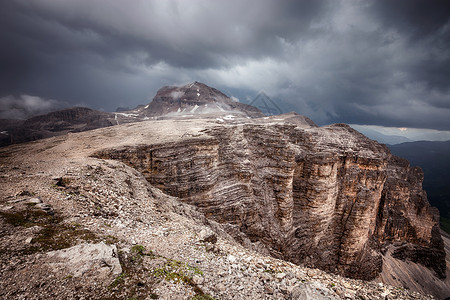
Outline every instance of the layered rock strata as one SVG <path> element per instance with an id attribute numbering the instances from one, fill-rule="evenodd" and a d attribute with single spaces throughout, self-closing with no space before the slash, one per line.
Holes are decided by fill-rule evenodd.
<path id="1" fill-rule="evenodd" d="M 203 136 L 166 143 L 129 146 L 98 151 L 94 157 L 120 160 L 141 172 L 151 184 L 165 192 L 199 208 L 207 218 L 223 224 L 230 234 L 243 244 L 275 257 L 355 278 L 374 279 L 382 271 L 382 255 L 389 248 L 397 259 L 410 259 L 434 270 L 438 277 L 445 277 L 445 255 L 441 238 L 438 231 L 438 212 L 431 208 L 421 187 L 423 176 L 418 169 L 409 167 L 407 162 L 391 155 L 387 148 L 367 138 L 346 125 L 337 124 L 320 128 L 308 122 L 301 122 L 297 124 L 253 122 L 249 123 L 213 127 L 205 130 Z"/>

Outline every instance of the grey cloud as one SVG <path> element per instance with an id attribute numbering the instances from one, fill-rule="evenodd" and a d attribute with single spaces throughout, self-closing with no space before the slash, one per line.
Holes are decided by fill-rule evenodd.
<path id="1" fill-rule="evenodd" d="M 312 47 L 297 46 L 294 51 L 300 58 L 291 58 L 292 64 L 284 73 L 288 73 L 293 86 L 284 97 L 291 104 L 297 107 L 300 112 L 310 116 L 317 122 L 323 124 L 334 122 L 357 122 L 361 124 L 374 124 L 396 126 L 430 127 L 444 129 L 450 127 L 448 106 L 450 102 L 448 65 L 450 61 L 447 49 L 436 48 L 429 42 L 435 39 L 433 34 L 412 44 L 410 35 L 388 30 L 367 8 L 356 5 L 347 9 L 355 14 L 361 14 L 360 19 L 351 14 L 341 23 L 342 16 L 338 16 L 337 20 L 333 20 L 338 11 L 330 10 L 328 20 L 320 25 L 321 35 L 305 40 Z M 439 29 L 438 36 L 448 27 Z M 432 56 L 433 51 L 441 54 Z"/>
<path id="2" fill-rule="evenodd" d="M 56 100 L 50 99 L 43 99 L 37 96 L 23 95 L 16 97 L 11 95 L 0 98 L 0 119 L 26 119 L 32 116 L 47 113 L 59 109 L 63 108 L 67 106 L 67 104 Z"/>
<path id="3" fill-rule="evenodd" d="M 220 57 L 235 56 L 249 57 L 272 55 L 282 50 L 278 38 L 288 38 L 309 26 L 308 22 L 312 17 L 310 13 L 316 11 L 321 1 L 296 5 L 298 16 L 293 15 L 289 8 L 294 5 L 289 1 L 274 2 L 270 1 L 260 1 L 257 6 L 254 1 L 229 1 L 225 2 L 197 1 L 137 1 L 132 6 L 119 1 L 80 1 L 72 2 L 50 1 L 30 1 L 10 6 L 22 20 L 32 26 L 38 20 L 38 29 L 27 27 L 23 33 L 53 44 L 56 49 L 65 53 L 91 52 L 104 56 L 114 56 L 123 54 L 146 53 L 143 62 L 151 64 L 161 61 L 180 67 L 210 67 L 227 61 Z M 285 12 L 290 12 L 291 16 L 286 19 Z M 45 48 L 52 51 L 53 46 Z M 19 25 L 13 20 L 13 26 Z M 280 5 L 284 2 L 289 5 Z"/>
<path id="4" fill-rule="evenodd" d="M 421 38 L 428 38 L 429 35 L 437 32 L 449 22 L 450 8 L 450 3 L 445 0 L 424 1 L 420 0 L 379 0 L 375 1 L 370 1 L 371 5 L 369 7 L 380 20 L 381 20 L 384 27 L 390 27 L 406 32 L 412 41 Z M 448 40 L 450 37 L 446 36 Z"/>

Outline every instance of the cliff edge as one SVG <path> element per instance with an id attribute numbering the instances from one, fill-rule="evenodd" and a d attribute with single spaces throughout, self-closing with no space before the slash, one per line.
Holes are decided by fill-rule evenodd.
<path id="1" fill-rule="evenodd" d="M 410 167 L 407 161 L 393 156 L 385 146 L 371 140 L 344 124 L 319 127 L 304 121 L 294 124 L 285 123 L 284 118 L 292 119 L 292 115 L 256 119 L 252 121 L 205 128 L 198 136 L 168 143 L 145 144 L 110 148 L 95 152 L 94 157 L 121 161 L 139 171 L 151 184 L 164 192 L 198 208 L 207 218 L 223 225 L 228 234 L 247 247 L 284 260 L 353 278 L 369 280 L 379 277 L 383 270 L 383 259 L 388 255 L 396 260 L 416 263 L 427 269 L 439 280 L 446 277 L 444 246 L 439 232 L 438 211 L 429 205 L 422 187 L 423 173 L 419 168 Z"/>

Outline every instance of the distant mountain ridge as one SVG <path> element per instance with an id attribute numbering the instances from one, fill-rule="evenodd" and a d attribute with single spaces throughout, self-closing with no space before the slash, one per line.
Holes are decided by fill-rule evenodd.
<path id="1" fill-rule="evenodd" d="M 365 135 L 370 138 L 379 142 L 380 143 L 390 145 L 398 144 L 408 142 L 412 142 L 412 140 L 411 140 L 406 137 L 398 135 L 390 135 L 384 134 L 380 132 L 363 126 L 355 125 L 349 125 L 351 126 Z"/>
<path id="2" fill-rule="evenodd" d="M 410 163 L 412 165 L 420 166 L 425 173 L 423 186 L 427 193 L 430 204 L 438 208 L 441 215 L 446 218 L 450 218 L 450 177 L 449 173 L 450 167 L 450 141 L 440 142 L 442 141 L 417 141 L 388 146 L 393 154 L 406 158 Z"/>
<path id="3" fill-rule="evenodd" d="M 11 144 L 37 140 L 54 136 L 65 134 L 69 132 L 78 132 L 100 128 L 111 126 L 116 124 L 114 120 L 114 114 L 91 109 L 84 107 L 75 107 L 67 109 L 61 110 L 33 117 L 26 120 L 0 120 L 0 130 L 3 133 L 0 140 L 0 146 Z"/>
<path id="4" fill-rule="evenodd" d="M 158 90 L 156 95 L 151 102 L 146 105 L 139 105 L 134 109 L 120 108 L 115 112 L 105 112 L 83 107 L 75 107 L 57 111 L 23 120 L 0 120 L 0 147 L 11 144 L 32 141 L 73 132 L 78 132 L 127 123 L 139 122 L 151 119 L 159 119 L 196 118 L 200 116 L 204 118 L 229 117 L 251 118 L 264 117 L 263 113 L 256 107 L 235 101 L 218 90 L 199 82 L 194 82 L 180 87 L 172 86 L 166 86 Z"/>

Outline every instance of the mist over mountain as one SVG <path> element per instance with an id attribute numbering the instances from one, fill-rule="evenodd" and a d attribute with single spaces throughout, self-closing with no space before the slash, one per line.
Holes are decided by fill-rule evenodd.
<path id="1" fill-rule="evenodd" d="M 445 141 L 450 140 L 450 131 L 429 129 L 423 128 L 407 128 L 389 127 L 369 125 L 365 125 L 349 124 L 354 128 L 364 134 L 370 138 L 378 141 L 378 142 L 390 145 L 398 144 L 407 142 L 420 141 Z"/>
<path id="2" fill-rule="evenodd" d="M 389 145 L 393 145 L 412 141 L 406 137 L 397 135 L 390 135 L 384 134 L 378 131 L 368 128 L 356 125 L 350 125 L 368 137 L 381 143 Z"/>
<path id="3" fill-rule="evenodd" d="M 0 146 L 37 140 L 54 136 L 61 135 L 71 132 L 73 133 L 111 126 L 116 124 L 113 113 L 104 112 L 91 109 L 84 107 L 74 107 L 72 108 L 56 111 L 45 114 L 32 117 L 26 120 L 0 120 Z"/>

